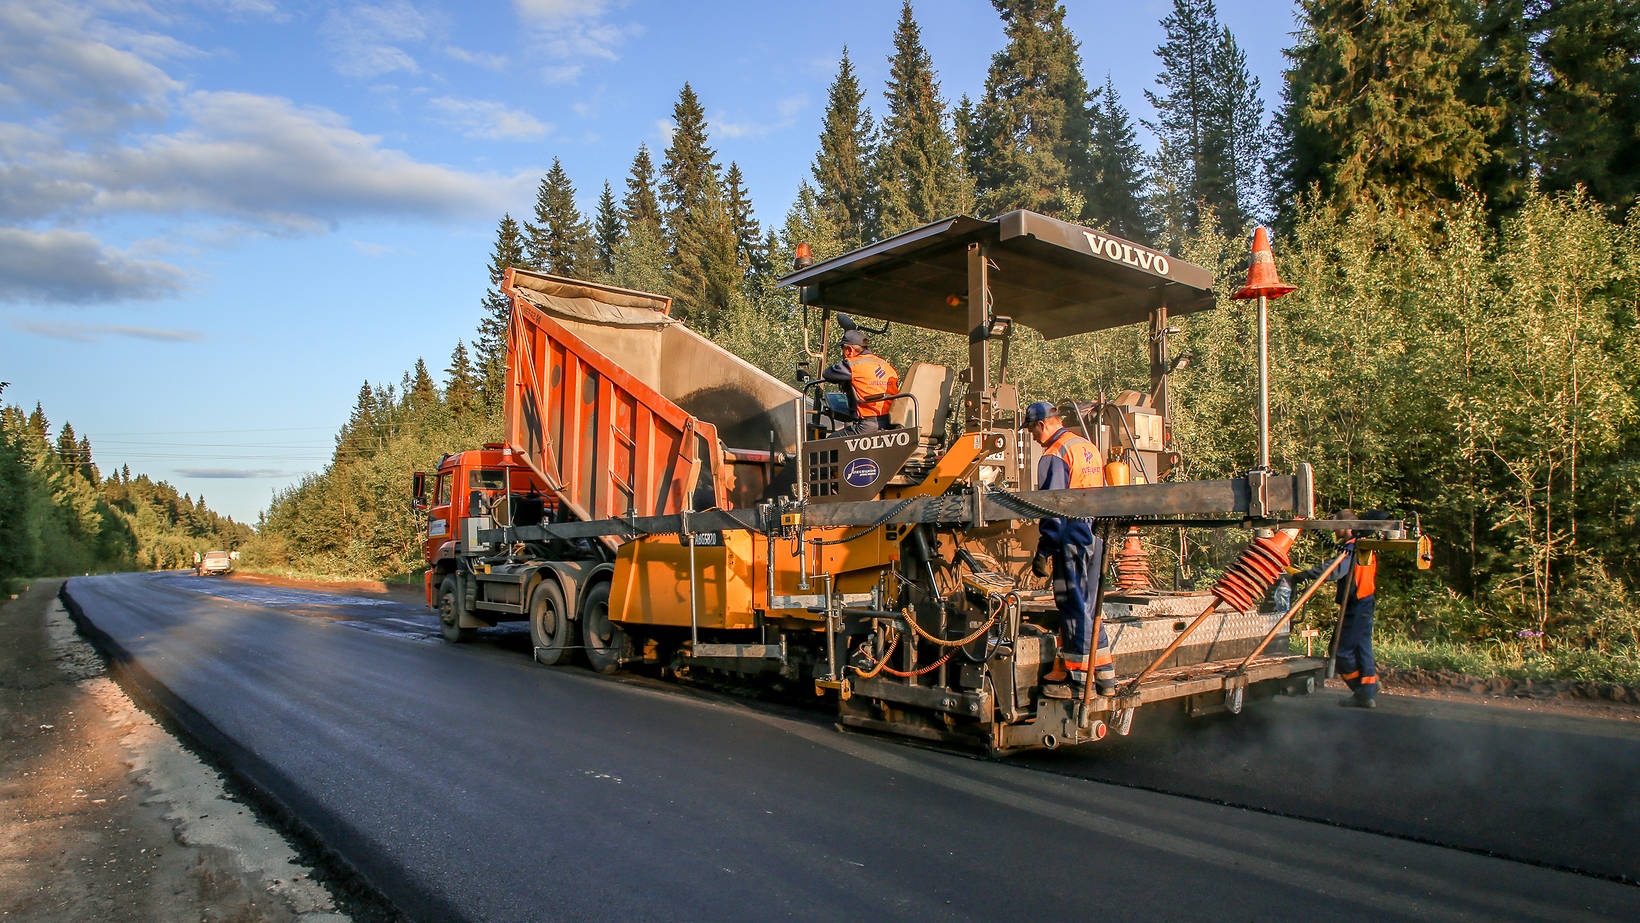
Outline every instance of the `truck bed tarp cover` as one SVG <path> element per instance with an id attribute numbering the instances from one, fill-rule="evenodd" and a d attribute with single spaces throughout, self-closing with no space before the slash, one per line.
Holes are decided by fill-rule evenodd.
<path id="1" fill-rule="evenodd" d="M 1019 209 L 990 220 L 955 215 L 784 276 L 780 284 L 802 286 L 805 303 L 931 329 L 968 334 L 967 306 L 947 299 L 967 297 L 969 244 L 985 243 L 994 266 L 989 275 L 995 312 L 1035 329 L 1049 339 L 1147 321 L 1153 310 L 1165 305 L 1173 317 L 1198 312 L 1214 306 L 1213 277 L 1208 270 L 1106 233 Z"/>

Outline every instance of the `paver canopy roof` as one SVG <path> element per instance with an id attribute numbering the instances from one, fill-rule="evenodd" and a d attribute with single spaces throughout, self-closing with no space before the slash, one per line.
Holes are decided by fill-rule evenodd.
<path id="1" fill-rule="evenodd" d="M 989 276 L 995 313 L 1034 328 L 1049 339 L 1147 321 L 1151 311 L 1165 304 L 1172 316 L 1196 313 L 1214 307 L 1213 278 L 1208 270 L 1111 235 L 1020 209 L 987 221 L 962 215 L 944 219 L 786 275 L 780 284 L 803 286 L 803 302 L 855 314 L 957 333 L 970 332 L 966 304 L 951 305 L 950 297 L 965 298 L 968 285 L 967 248 L 973 242 L 987 242 L 993 266 Z"/>

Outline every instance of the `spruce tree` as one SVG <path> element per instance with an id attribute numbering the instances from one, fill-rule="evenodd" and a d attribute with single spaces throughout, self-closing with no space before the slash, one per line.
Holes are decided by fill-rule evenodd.
<path id="1" fill-rule="evenodd" d="M 661 170 L 660 198 L 664 208 L 663 218 L 675 312 L 694 321 L 707 332 L 728 305 L 716 297 L 733 281 L 714 277 L 722 269 L 719 255 L 726 241 L 732 267 L 734 242 L 726 213 L 715 152 L 709 147 L 704 110 L 689 84 L 684 84 L 673 112 L 674 131 Z"/>
<path id="2" fill-rule="evenodd" d="M 1537 112 L 1538 86 L 1534 71 L 1534 47 L 1538 42 L 1535 23 L 1527 7 L 1542 7 L 1542 0 L 1477 0 L 1480 66 L 1467 75 L 1465 95 L 1472 101 L 1489 102 L 1499 106 L 1498 127 L 1486 143 L 1494 154 L 1476 175 L 1475 184 L 1495 212 L 1510 212 L 1522 202 L 1536 167 L 1534 120 Z"/>
<path id="3" fill-rule="evenodd" d="M 1172 155 L 1166 165 L 1158 158 L 1154 168 L 1160 174 L 1164 169 L 1182 171 L 1168 174 L 1163 182 L 1181 191 L 1182 224 L 1193 231 L 1200 223 L 1200 210 L 1206 199 L 1221 205 L 1223 182 L 1219 172 L 1224 158 L 1223 139 L 1218 135 L 1212 96 L 1214 56 L 1220 29 L 1212 0 L 1173 0 L 1172 12 L 1161 21 L 1166 39 L 1155 51 L 1163 66 L 1156 82 L 1163 92 L 1144 91 L 1158 115 L 1155 123 L 1147 123 Z"/>
<path id="4" fill-rule="evenodd" d="M 653 223 L 657 228 L 661 226 L 662 214 L 656 195 L 655 173 L 651 158 L 646 145 L 640 145 L 627 177 L 620 215 L 624 227 L 629 230 L 637 224 L 646 221 Z"/>
<path id="5" fill-rule="evenodd" d="M 1093 112 L 1092 156 L 1094 181 L 1089 190 L 1084 216 L 1093 224 L 1125 238 L 1141 242 L 1151 242 L 1154 232 L 1150 225 L 1143 198 L 1146 179 L 1143 166 L 1144 154 L 1138 143 L 1129 113 L 1121 104 L 1111 77 L 1107 73 L 1107 80 L 1096 100 Z"/>
<path id="6" fill-rule="evenodd" d="M 1072 220 L 1080 219 L 1090 178 L 1091 124 L 1087 110 L 1090 95 L 1081 70 L 1077 43 L 1064 23 L 1065 10 L 1057 0 L 992 0 L 1003 19 L 1008 44 L 993 56 L 977 117 L 978 131 L 969 148 L 981 154 L 972 158 L 981 211 L 990 215 L 1020 207 Z"/>
<path id="7" fill-rule="evenodd" d="M 527 251 L 532 268 L 544 272 L 581 279 L 591 274 L 593 259 L 593 244 L 591 230 L 575 204 L 576 191 L 557 157 L 539 185 L 534 212 L 535 223 L 526 223 Z"/>
<path id="8" fill-rule="evenodd" d="M 845 46 L 837 73 L 828 91 L 828 101 L 819 138 L 819 148 L 811 169 L 820 206 L 826 210 L 833 224 L 842 230 L 851 250 L 874 237 L 873 200 L 870 178 L 871 138 L 871 115 L 863 105 L 864 95 Z"/>
<path id="9" fill-rule="evenodd" d="M 482 314 L 475 343 L 479 389 L 485 404 L 498 408 L 504 388 L 511 310 L 510 299 L 501 292 L 505 269 L 527 266 L 526 242 L 516 221 L 507 214 L 500 221 L 488 268 L 491 287 L 487 291 L 482 303 Z"/>
<path id="10" fill-rule="evenodd" d="M 640 221 L 629 226 L 613 254 L 612 282 L 615 286 L 662 295 L 668 291 L 667 272 L 667 248 L 659 225 L 649 221 Z"/>
<path id="11" fill-rule="evenodd" d="M 1258 78 L 1251 74 L 1245 55 L 1228 28 L 1223 27 L 1212 57 L 1213 75 L 1211 98 L 1215 139 L 1213 144 L 1222 160 L 1216 174 L 1220 185 L 1217 200 L 1207 199 L 1219 215 L 1220 226 L 1233 233 L 1238 232 L 1265 210 L 1268 199 L 1268 179 L 1269 135 L 1264 125 L 1265 109 Z"/>
<path id="12" fill-rule="evenodd" d="M 431 378 L 424 359 L 418 357 L 414 369 L 413 375 L 405 389 L 406 398 L 412 411 L 420 413 L 425 411 L 437 402 L 438 396 L 436 386 Z"/>
<path id="13" fill-rule="evenodd" d="M 446 371 L 445 401 L 455 413 L 460 414 L 472 408 L 477 397 L 477 383 L 467 348 L 463 342 L 459 341 L 452 353 L 450 365 Z"/>
<path id="14" fill-rule="evenodd" d="M 879 198 L 877 222 L 878 236 L 888 236 L 949 215 L 972 211 L 971 191 L 965 188 L 963 159 L 957 143 L 946 127 L 946 112 L 931 59 L 922 42 L 909 0 L 903 6 L 895 36 L 889 81 L 885 90 L 887 109 L 873 163 L 873 174 Z"/>
<path id="15" fill-rule="evenodd" d="M 745 186 L 744 178 L 737 163 L 732 161 L 722 184 L 726 198 L 725 205 L 736 243 L 737 263 L 744 275 L 760 268 L 765 258 L 765 252 L 760 239 L 762 233 L 760 224 L 753 214 L 750 195 Z"/>
<path id="16" fill-rule="evenodd" d="M 1546 78 L 1542 89 L 1541 118 L 1543 187 L 1558 191 L 1583 184 L 1594 198 L 1609 205 L 1629 206 L 1640 192 L 1640 3 L 1635 0 L 1555 0 L 1542 12 L 1536 25 L 1543 32 L 1539 55 Z"/>
<path id="17" fill-rule="evenodd" d="M 599 280 L 607 280 L 613 273 L 614 251 L 619 242 L 622 232 L 622 225 L 610 184 L 606 179 L 600 198 L 594 224 L 595 248 L 594 273 Z"/>
<path id="18" fill-rule="evenodd" d="M 1478 41 L 1460 0 L 1301 0 L 1299 43 L 1290 50 L 1282 116 L 1277 124 L 1283 133 L 1281 182 L 1285 193 L 1292 196 L 1317 183 L 1324 194 L 1347 208 L 1365 196 L 1407 207 L 1456 195 L 1459 187 L 1471 183 L 1493 155 L 1487 142 L 1500 121 L 1497 107 L 1473 101 L 1465 91 L 1465 76 L 1479 66 Z"/>
<path id="19" fill-rule="evenodd" d="M 369 456 L 377 443 L 380 409 L 375 389 L 366 381 L 362 384 L 348 421 L 336 438 L 335 462 L 343 462 Z"/>

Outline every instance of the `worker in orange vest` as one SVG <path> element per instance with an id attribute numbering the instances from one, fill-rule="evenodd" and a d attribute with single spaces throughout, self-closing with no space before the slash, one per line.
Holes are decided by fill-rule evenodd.
<path id="1" fill-rule="evenodd" d="M 1086 519 L 1046 518 L 1039 521 L 1039 540 L 1031 570 L 1038 576 L 1052 576 L 1055 603 L 1060 615 L 1060 656 L 1044 679 L 1043 695 L 1053 698 L 1080 696 L 1091 666 L 1097 690 L 1107 696 L 1115 691 L 1114 664 L 1107 635 L 1101 626 L 1097 643 L 1092 639 L 1103 546 Z M 1058 409 L 1048 402 L 1035 402 L 1026 409 L 1022 426 L 1043 449 L 1037 468 L 1038 489 L 1093 488 L 1105 486 L 1101 454 L 1093 443 L 1063 426 Z"/>
<path id="2" fill-rule="evenodd" d="M 1378 680 L 1372 649 L 1372 633 L 1376 602 L 1376 584 L 1377 560 L 1375 552 L 1356 550 L 1356 539 L 1372 535 L 1371 530 L 1338 530 L 1335 534 L 1345 558 L 1327 579 L 1338 582 L 1337 601 L 1343 607 L 1335 658 L 1336 673 L 1354 693 L 1339 703 L 1345 706 L 1375 709 Z M 1318 577 L 1326 565 L 1319 565 L 1296 575 L 1294 580 L 1312 580 Z M 1336 512 L 1334 519 L 1351 520 L 1356 518 L 1355 511 L 1346 509 Z M 1389 514 L 1373 509 L 1365 514 L 1365 519 L 1386 519 Z"/>
<path id="3" fill-rule="evenodd" d="M 899 392 L 899 375 L 887 361 L 868 351 L 865 335 L 860 330 L 846 330 L 840 343 L 844 358 L 821 372 L 824 380 L 846 386 L 851 411 L 858 420 L 842 432 L 849 434 L 865 434 L 888 428 L 890 405 L 883 397 Z"/>

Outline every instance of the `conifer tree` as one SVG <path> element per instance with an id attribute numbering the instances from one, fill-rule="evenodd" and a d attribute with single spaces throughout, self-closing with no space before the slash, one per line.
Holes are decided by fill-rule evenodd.
<path id="1" fill-rule="evenodd" d="M 1290 61 L 1279 128 L 1283 132 L 1281 184 L 1289 197 L 1317 183 L 1323 194 L 1348 207 L 1364 196 L 1408 206 L 1454 196 L 1459 186 L 1471 183 L 1493 154 L 1487 143 L 1499 120 L 1497 107 L 1473 101 L 1464 91 L 1465 75 L 1478 66 L 1478 40 L 1459 0 L 1300 0 L 1299 43 L 1287 52 Z"/>
<path id="2" fill-rule="evenodd" d="M 82 436 L 77 445 L 76 459 L 78 464 L 78 470 L 81 475 L 88 483 L 96 484 L 100 481 L 99 473 L 93 462 L 90 443 L 87 437 Z"/>
<path id="3" fill-rule="evenodd" d="M 451 355 L 451 363 L 446 372 L 445 401 L 455 413 L 460 414 L 472 408 L 477 396 L 477 384 L 467 348 L 463 342 L 459 341 Z"/>
<path id="4" fill-rule="evenodd" d="M 760 224 L 753 214 L 750 195 L 745 186 L 744 178 L 736 162 L 732 162 L 724 178 L 723 188 L 726 198 L 725 205 L 736 243 L 736 261 L 743 274 L 759 269 L 765 257 L 760 238 L 762 233 Z"/>
<path id="5" fill-rule="evenodd" d="M 475 341 L 479 389 L 486 406 L 499 407 L 504 388 L 511 310 L 510 300 L 500 291 L 506 268 L 527 266 L 526 242 L 516 221 L 508 214 L 501 219 L 488 268 L 490 284 L 482 303 L 483 312 Z"/>
<path id="6" fill-rule="evenodd" d="M 438 396 L 436 386 L 431 378 L 424 359 L 418 357 L 414 369 L 413 375 L 405 389 L 406 396 L 412 410 L 418 412 L 425 411 L 436 403 Z"/>
<path id="7" fill-rule="evenodd" d="M 827 211 L 833 225 L 841 229 L 851 249 L 874 237 L 874 206 L 870 178 L 871 138 L 871 114 L 863 107 L 864 95 L 845 46 L 837 74 L 828 90 L 828 103 L 823 119 L 818 151 L 811 168 L 819 204 Z"/>
<path id="8" fill-rule="evenodd" d="M 1081 71 L 1077 42 L 1064 24 L 1065 10 L 1057 0 L 992 0 L 1003 20 L 1008 44 L 993 56 L 978 114 L 978 136 L 970 145 L 983 156 L 972 157 L 981 211 L 990 215 L 1020 207 L 1072 220 L 1080 218 L 1089 181 L 1091 126 L 1087 111 L 1089 92 Z"/>
<path id="9" fill-rule="evenodd" d="M 1539 88 L 1534 71 L 1534 46 L 1539 43 L 1535 22 L 1527 8 L 1543 6 L 1540 0 L 1478 0 L 1476 32 L 1480 43 L 1479 66 L 1467 74 L 1465 94 L 1468 99 L 1496 104 L 1499 109 L 1498 127 L 1486 143 L 1494 154 L 1478 173 L 1474 183 L 1496 213 L 1511 212 L 1525 197 L 1530 179 L 1536 171 L 1535 130 Z"/>
<path id="10" fill-rule="evenodd" d="M 622 232 L 622 225 L 610 184 L 606 179 L 600 198 L 594 224 L 595 240 L 595 250 L 594 271 L 597 278 L 606 281 L 613 273 L 614 248 L 618 245 Z"/>
<path id="11" fill-rule="evenodd" d="M 973 203 L 963 178 L 964 164 L 958 144 L 946 127 L 946 112 L 930 55 L 923 46 L 911 4 L 905 0 L 896 32 L 889 80 L 885 92 L 888 110 L 881 126 L 881 138 L 874 155 L 873 170 L 878 196 L 877 232 L 881 236 L 892 235 L 942 217 L 972 211 Z"/>
<path id="12" fill-rule="evenodd" d="M 336 461 L 350 460 L 368 456 L 375 447 L 379 425 L 379 408 L 376 392 L 366 380 L 362 385 L 348 421 L 338 435 L 335 456 Z"/>
<path id="13" fill-rule="evenodd" d="M 1107 81 L 1096 99 L 1093 114 L 1092 160 L 1094 181 L 1089 190 L 1084 216 L 1092 223 L 1122 237 L 1141 242 L 1149 242 L 1153 235 L 1143 199 L 1146 178 L 1143 170 L 1144 154 L 1138 143 L 1129 113 L 1121 104 L 1111 77 L 1107 73 Z"/>
<path id="14" fill-rule="evenodd" d="M 1556 0 L 1543 11 L 1536 24 L 1542 31 L 1540 58 L 1546 77 L 1542 90 L 1541 117 L 1543 182 L 1546 189 L 1564 190 L 1581 183 L 1598 202 L 1628 207 L 1640 192 L 1640 3 L 1635 0 Z"/>
<path id="15" fill-rule="evenodd" d="M 674 308 L 683 317 L 692 319 L 708 333 L 728 304 L 717 296 L 731 287 L 733 280 L 715 276 L 723 270 L 721 254 L 726 251 L 730 254 L 728 265 L 733 266 L 734 241 L 726 210 L 715 153 L 709 146 L 704 111 L 690 84 L 685 83 L 673 111 L 674 132 L 662 166 L 660 198 L 665 210 L 663 214 Z"/>
<path id="16" fill-rule="evenodd" d="M 1207 200 L 1215 207 L 1221 226 L 1235 234 L 1263 211 L 1268 200 L 1268 157 L 1269 137 L 1265 125 L 1265 107 L 1258 78 L 1252 75 L 1244 53 L 1227 27 L 1222 29 L 1212 57 L 1213 79 L 1211 101 L 1216 139 L 1214 145 L 1222 159 L 1217 175 L 1220 185 L 1217 201 Z"/>
<path id="17" fill-rule="evenodd" d="M 58 459 L 65 468 L 77 471 L 79 460 L 79 447 L 72 424 L 65 421 L 58 434 L 55 451 Z"/>
<path id="18" fill-rule="evenodd" d="M 1194 230 L 1200 223 L 1202 207 L 1214 213 L 1224 228 L 1238 231 L 1264 203 L 1265 150 L 1264 109 L 1258 81 L 1249 70 L 1244 53 L 1228 29 L 1220 24 L 1213 0 L 1174 0 L 1172 12 L 1162 20 L 1167 40 L 1155 50 L 1164 67 L 1156 80 L 1164 92 L 1145 91 L 1159 116 L 1150 126 L 1172 154 L 1164 165 L 1175 173 L 1162 179 L 1167 186 L 1181 190 L 1184 228 Z M 1163 160 L 1153 159 L 1153 170 L 1163 169 Z"/>
<path id="19" fill-rule="evenodd" d="M 612 281 L 613 285 L 639 291 L 661 294 L 668 292 L 667 271 L 667 248 L 659 225 L 649 221 L 639 221 L 630 225 L 614 251 Z"/>
<path id="20" fill-rule="evenodd" d="M 661 226 L 662 214 L 656 194 L 655 173 L 651 158 L 646 145 L 640 145 L 627 177 L 620 215 L 624 227 L 629 230 L 637 224 L 646 221 L 654 224 L 657 228 Z"/>
<path id="21" fill-rule="evenodd" d="M 557 157 L 539 185 L 534 210 L 534 223 L 526 223 L 528 256 L 533 268 L 544 272 L 581 279 L 591 274 L 593 259 L 593 244 L 591 230 L 575 204 L 576 191 Z"/>

